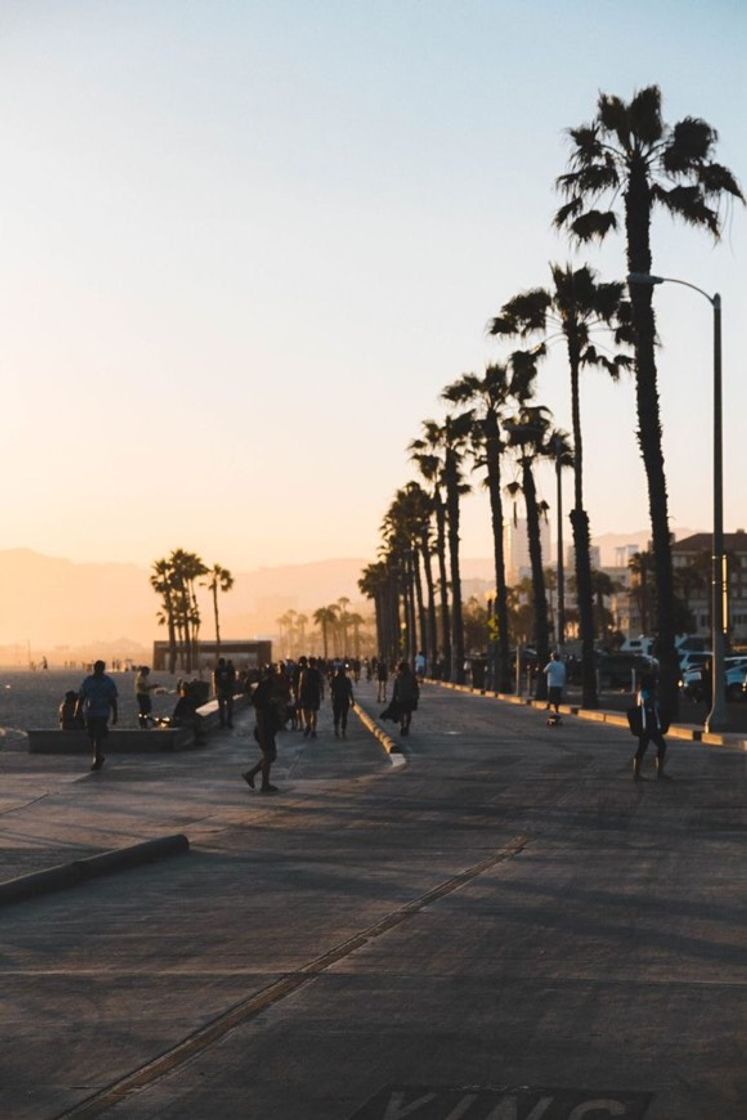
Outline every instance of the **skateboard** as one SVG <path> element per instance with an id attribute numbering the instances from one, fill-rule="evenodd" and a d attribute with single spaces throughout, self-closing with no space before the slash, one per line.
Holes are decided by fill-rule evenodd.
<path id="1" fill-rule="evenodd" d="M 562 720 L 560 715 L 556 713 L 550 713 L 547 718 L 546 723 L 548 727 L 555 727 L 561 724 Z"/>

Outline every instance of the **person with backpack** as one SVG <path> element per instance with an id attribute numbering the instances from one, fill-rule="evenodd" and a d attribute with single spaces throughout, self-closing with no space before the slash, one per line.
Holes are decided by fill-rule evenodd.
<path id="1" fill-rule="evenodd" d="M 335 737 L 339 737 L 341 728 L 342 738 L 346 737 L 347 718 L 350 707 L 354 702 L 352 683 L 348 677 L 344 664 L 337 671 L 331 682 L 330 689 L 333 711 L 334 731 Z"/>
<path id="2" fill-rule="evenodd" d="M 643 674 L 637 699 L 638 713 L 636 731 L 638 738 L 638 747 L 633 760 L 633 775 L 634 781 L 642 780 L 641 767 L 643 758 L 650 742 L 654 743 L 657 751 L 656 762 L 657 779 L 664 779 L 670 777 L 664 773 L 664 764 L 667 746 L 664 737 L 669 725 L 662 715 L 657 696 L 657 682 L 653 674 Z"/>
<path id="3" fill-rule="evenodd" d="M 400 723 L 400 731 L 402 736 L 409 736 L 412 713 L 417 708 L 419 696 L 419 686 L 416 678 L 407 662 L 403 661 L 399 664 L 397 674 L 394 682 L 392 706 Z"/>

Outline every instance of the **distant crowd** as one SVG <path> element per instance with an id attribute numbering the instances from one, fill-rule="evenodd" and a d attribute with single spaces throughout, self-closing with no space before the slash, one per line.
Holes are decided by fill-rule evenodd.
<path id="1" fill-rule="evenodd" d="M 369 682 L 376 681 L 378 702 L 386 702 L 390 678 L 392 682 L 391 701 L 381 717 L 399 722 L 402 736 L 408 735 L 419 697 L 419 682 L 425 674 L 425 656 L 418 652 L 414 673 L 406 660 L 393 667 L 383 658 L 326 659 L 309 656 L 283 660 L 260 669 L 237 671 L 231 659 L 220 658 L 212 675 L 212 691 L 217 702 L 220 727 L 233 728 L 235 697 L 247 693 L 255 713 L 254 737 L 262 755 L 256 766 L 242 775 L 253 789 L 257 776 L 261 774 L 260 792 L 275 792 L 277 788 L 270 781 L 270 772 L 277 753 L 275 737 L 282 730 L 300 731 L 306 739 L 317 739 L 319 711 L 326 694 L 330 697 L 335 738 L 346 738 L 349 712 L 355 702 L 354 687 L 363 678 Z M 100 770 L 105 760 L 102 749 L 110 723 L 118 723 L 118 692 L 115 682 L 105 671 L 105 662 L 98 660 L 78 691 L 68 690 L 59 708 L 59 724 L 62 731 L 86 729 L 92 746 L 91 770 Z M 143 731 L 154 727 L 189 728 L 201 741 L 201 720 L 197 710 L 209 699 L 209 684 L 199 680 L 179 680 L 177 687 L 179 698 L 170 717 L 158 717 L 153 714 L 152 693 L 167 690 L 151 677 L 149 666 L 138 667 L 133 685 L 138 706 L 138 725 Z"/>

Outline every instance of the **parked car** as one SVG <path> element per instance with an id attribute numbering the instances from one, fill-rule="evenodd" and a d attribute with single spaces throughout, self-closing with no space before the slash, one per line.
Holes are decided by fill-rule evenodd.
<path id="1" fill-rule="evenodd" d="M 704 651 L 684 651 L 679 654 L 679 662 L 681 675 L 690 670 L 700 669 L 707 659 L 713 656 L 709 653 Z"/>
<path id="2" fill-rule="evenodd" d="M 737 701 L 745 698 L 745 680 L 747 676 L 747 664 L 739 664 L 726 668 L 724 680 L 725 695 L 728 700 Z M 697 702 L 703 702 L 703 687 L 702 668 L 687 670 L 683 675 L 680 684 L 684 696 Z"/>
<path id="3" fill-rule="evenodd" d="M 601 688 L 629 688 L 631 684 L 633 671 L 635 671 L 637 683 L 643 674 L 652 672 L 656 667 L 656 660 L 652 657 L 634 653 L 620 651 L 613 653 L 597 653 L 597 666 Z"/>
<path id="4" fill-rule="evenodd" d="M 642 635 L 634 638 L 629 638 L 625 640 L 620 648 L 619 652 L 627 654 L 636 654 L 653 657 L 655 638 Z"/>

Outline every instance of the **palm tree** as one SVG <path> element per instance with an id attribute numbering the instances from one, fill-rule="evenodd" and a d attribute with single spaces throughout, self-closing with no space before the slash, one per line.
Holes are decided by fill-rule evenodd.
<path id="1" fill-rule="evenodd" d="M 706 229 L 718 240 L 721 229 L 721 201 L 727 196 L 745 201 L 733 173 L 712 159 L 718 136 L 716 130 L 701 118 L 686 117 L 671 127 L 662 120 L 660 88 L 653 85 L 636 92 L 629 104 L 616 96 L 600 94 L 594 120 L 568 132 L 572 142 L 569 172 L 559 177 L 556 184 L 567 200 L 557 212 L 554 223 L 580 242 L 601 240 L 619 225 L 615 211 L 598 209 L 603 196 L 621 197 L 624 205 L 628 273 L 652 273 L 650 230 L 653 211 L 659 206 L 691 225 Z M 652 287 L 635 284 L 631 289 L 631 315 L 636 364 L 638 437 L 647 477 L 655 567 L 658 653 L 662 669 L 662 695 L 672 714 L 676 714 L 678 665 L 675 647 L 675 610 L 672 559 L 655 353 L 656 333 Z"/>
<path id="2" fill-rule="evenodd" d="M 211 592 L 213 603 L 216 638 L 216 655 L 219 655 L 221 642 L 219 621 L 218 592 L 227 592 L 234 586 L 234 578 L 229 570 L 216 563 L 207 573 L 208 579 L 204 585 Z"/>
<path id="3" fill-rule="evenodd" d="M 628 562 L 628 567 L 633 577 L 631 590 L 634 597 L 637 601 L 641 623 L 641 633 L 645 635 L 649 634 L 649 614 L 651 603 L 651 591 L 648 577 L 655 569 L 653 556 L 650 550 L 633 553 Z"/>
<path id="4" fill-rule="evenodd" d="M 460 540 L 460 497 L 471 489 L 463 482 L 461 470 L 474 424 L 474 415 L 471 410 L 459 415 L 447 414 L 440 425 L 431 420 L 423 422 L 428 442 L 442 453 L 441 479 L 445 493 L 445 506 L 451 579 L 451 648 L 453 653 L 451 665 L 450 680 L 461 685 L 465 680 L 464 660 L 464 642 L 459 548 Z M 417 450 L 416 444 L 421 441 L 415 441 L 410 448 Z"/>
<path id="5" fill-rule="evenodd" d="M 398 588 L 390 566 L 383 559 L 374 564 L 369 564 L 363 571 L 358 583 L 359 590 L 367 598 L 373 600 L 375 609 L 376 641 L 378 655 L 390 662 L 396 658 L 398 652 L 399 628 L 398 601 Z"/>
<path id="6" fill-rule="evenodd" d="M 361 642 L 360 629 L 365 623 L 364 619 L 358 612 L 353 612 L 348 615 L 348 622 L 353 630 L 353 651 L 356 659 L 360 659 L 361 647 Z"/>
<path id="7" fill-rule="evenodd" d="M 337 599 L 337 605 L 340 612 L 338 622 L 340 629 L 342 640 L 342 654 L 343 658 L 347 658 L 348 648 L 347 630 L 349 623 L 349 616 L 347 612 L 347 607 L 350 603 L 350 599 L 344 596 Z"/>
<path id="8" fill-rule="evenodd" d="M 545 585 L 540 530 L 540 519 L 547 514 L 548 504 L 538 498 L 533 468 L 537 459 L 551 456 L 549 447 L 551 415 L 547 407 L 524 404 L 515 418 L 506 424 L 509 446 L 514 448 L 522 479 L 509 484 L 507 491 L 514 498 L 520 491 L 523 495 L 526 512 L 528 541 L 532 576 L 532 588 L 536 649 L 539 665 L 544 666 L 549 659 L 550 639 L 547 598 Z M 536 699 L 545 699 L 547 695 L 547 682 L 543 672 L 537 675 Z"/>
<path id="9" fill-rule="evenodd" d="M 509 365 L 494 363 L 487 367 L 482 377 L 472 373 L 465 374 L 442 392 L 443 398 L 453 404 L 474 405 L 473 453 L 476 464 L 486 469 L 486 483 L 490 500 L 493 541 L 496 594 L 496 614 L 498 629 L 498 663 L 495 677 L 499 691 L 506 692 L 512 688 L 509 648 L 508 613 L 504 550 L 504 520 L 502 494 L 501 461 L 505 446 L 501 426 L 506 406 L 515 393 L 514 376 Z"/>
<path id="10" fill-rule="evenodd" d="M 624 285 L 620 283 L 599 283 L 592 268 L 551 265 L 552 285 L 550 289 L 536 288 L 522 293 L 504 304 L 498 316 L 492 320 L 489 330 L 494 335 L 535 340 L 535 346 L 524 355 L 528 362 L 537 362 L 546 355 L 550 343 L 556 338 L 564 339 L 570 372 L 574 479 L 574 506 L 571 513 L 582 646 L 582 705 L 587 708 L 598 707 L 594 651 L 594 621 L 590 555 L 591 541 L 588 515 L 584 508 L 583 493 L 583 445 L 580 412 L 580 373 L 583 366 L 602 367 L 617 381 L 621 370 L 633 364 L 631 358 L 623 353 L 608 357 L 594 346 L 594 332 L 601 328 L 620 335 L 625 331 L 620 316 Z"/>
<path id="11" fill-rule="evenodd" d="M 301 654 L 305 653 L 306 639 L 306 634 L 305 629 L 308 622 L 308 618 L 304 613 L 299 613 L 296 618 L 296 623 L 298 642 L 298 648 Z"/>
<path id="12" fill-rule="evenodd" d="M 175 612 L 170 562 L 167 558 L 163 558 L 153 563 L 150 579 L 151 586 L 162 598 L 162 610 L 157 616 L 159 625 L 167 625 L 169 647 L 169 672 L 174 674 L 177 660 L 177 646 Z"/>
<path id="13" fill-rule="evenodd" d="M 321 630 L 322 635 L 324 660 L 328 660 L 328 628 L 336 626 L 338 606 L 335 603 L 325 607 L 321 607 L 316 610 L 313 615 L 313 620 Z"/>
<path id="14" fill-rule="evenodd" d="M 439 573 L 439 584 L 441 639 L 445 678 L 450 680 L 451 666 L 451 631 L 449 593 L 446 553 L 446 507 L 443 497 L 443 460 L 438 443 L 438 426 L 433 421 L 426 421 L 423 426 L 424 433 L 423 438 L 412 441 L 409 446 L 412 460 L 416 463 L 423 479 L 431 485 L 431 502 L 436 525 L 435 549 Z"/>

